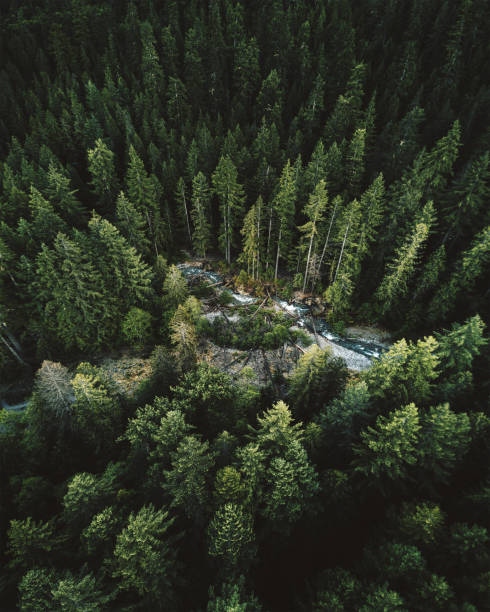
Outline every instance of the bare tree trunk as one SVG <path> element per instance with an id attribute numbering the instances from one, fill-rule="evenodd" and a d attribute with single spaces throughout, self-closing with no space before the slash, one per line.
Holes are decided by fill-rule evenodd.
<path id="1" fill-rule="evenodd" d="M 187 226 L 189 238 L 191 246 L 192 246 L 192 239 L 190 225 L 189 217 L 186 200 L 185 191 L 184 187 L 182 187 L 182 194 L 184 207 L 185 211 Z"/>
<path id="2" fill-rule="evenodd" d="M 0 332 L 0 339 L 5 345 L 9 350 L 17 361 L 24 367 L 28 367 L 28 364 L 21 358 L 19 354 L 12 345 L 13 344 L 14 344 L 10 338 L 11 342 L 11 343 L 8 342 L 4 336 Z M 6 324 L 2 324 L 3 327 Z"/>
<path id="3" fill-rule="evenodd" d="M 331 230 L 335 216 L 337 206 L 337 202 L 336 202 L 332 215 L 330 222 L 328 231 L 327 235 L 322 252 L 322 253 L 318 267 L 319 273 L 320 273 L 321 268 L 326 251 L 330 236 Z"/>
<path id="4" fill-rule="evenodd" d="M 334 284 L 336 280 L 338 273 L 342 258 L 344 250 L 345 244 L 349 229 L 350 225 L 350 221 L 347 226 L 342 245 L 341 251 L 339 257 L 338 263 L 334 279 Z"/>
<path id="5" fill-rule="evenodd" d="M 271 234 L 272 222 L 273 207 L 271 202 L 270 209 L 269 221 L 268 232 L 267 248 L 266 253 L 266 270 L 268 269 L 269 263 L 270 243 Z"/>
<path id="6" fill-rule="evenodd" d="M 275 273 L 274 280 L 277 280 L 278 266 L 280 254 L 280 242 L 282 234 L 282 229 L 280 225 L 278 240 L 277 250 L 275 268 Z M 282 226 L 282 222 L 281 220 L 281 224 Z"/>
<path id="7" fill-rule="evenodd" d="M 304 278 L 303 289 L 303 293 L 305 292 L 305 288 L 306 288 L 309 265 L 312 247 L 314 236 L 314 231 L 312 231 L 310 239 L 310 242 L 308 252 L 306 265 Z"/>

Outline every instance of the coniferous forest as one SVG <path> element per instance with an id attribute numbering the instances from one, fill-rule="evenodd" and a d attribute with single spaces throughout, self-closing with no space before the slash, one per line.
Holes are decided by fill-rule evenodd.
<path id="1" fill-rule="evenodd" d="M 490 344 L 488 340 L 490 241 L 490 3 L 486 0 L 262 0 L 3 0 L 0 9 L 0 610 L 89 612 L 102 610 L 212 612 L 409 611 L 477 612 L 490 609 Z M 355 368 L 327 338 L 345 342 L 353 328 L 390 339 L 368 364 Z M 307 326 L 291 314 L 294 303 L 311 310 Z"/>

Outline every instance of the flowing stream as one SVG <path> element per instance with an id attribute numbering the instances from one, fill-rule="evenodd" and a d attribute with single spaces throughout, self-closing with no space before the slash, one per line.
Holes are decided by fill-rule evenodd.
<path id="1" fill-rule="evenodd" d="M 373 359 L 377 359 L 382 353 L 388 349 L 389 345 L 369 339 L 346 337 L 335 333 L 324 319 L 312 315 L 310 307 L 302 303 L 285 301 L 276 297 L 274 300 L 280 308 L 290 313 L 298 322 L 298 327 L 303 327 L 313 334 L 320 347 L 329 346 L 335 356 L 342 357 L 346 362 L 349 369 L 359 371 L 369 367 Z M 198 278 L 209 281 L 209 283 L 219 287 L 223 285 L 223 277 L 213 271 L 208 271 L 190 264 L 179 264 L 178 268 L 187 279 Z M 232 297 L 235 304 L 253 304 L 259 300 L 247 294 L 230 291 Z"/>

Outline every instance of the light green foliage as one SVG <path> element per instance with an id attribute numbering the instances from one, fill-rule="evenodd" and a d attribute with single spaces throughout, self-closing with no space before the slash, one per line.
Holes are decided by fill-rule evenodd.
<path id="1" fill-rule="evenodd" d="M 414 343 L 401 340 L 397 342 L 373 364 L 371 368 L 365 373 L 364 378 L 373 397 L 384 402 L 388 406 L 412 401 L 419 405 L 428 401 L 431 397 L 434 381 L 438 374 L 436 369 L 438 365 L 437 351 L 438 343 L 433 337 L 429 336 Z"/>
<path id="2" fill-rule="evenodd" d="M 209 494 L 208 481 L 210 477 L 210 472 L 214 465 L 214 455 L 209 451 L 209 442 L 202 442 L 195 436 L 189 435 L 182 440 L 175 451 L 171 455 L 171 468 L 164 472 L 165 481 L 164 488 L 169 495 L 171 500 L 170 505 L 179 509 L 189 518 L 199 522 L 203 517 L 207 509 Z"/>
<path id="3" fill-rule="evenodd" d="M 218 508 L 211 521 L 208 528 L 209 548 L 209 554 L 220 559 L 228 570 L 235 571 L 246 563 L 253 554 L 253 548 L 254 536 L 251 516 L 246 513 L 241 506 L 233 503 L 227 503 Z"/>
<path id="4" fill-rule="evenodd" d="M 137 513 L 131 513 L 127 525 L 118 536 L 114 552 L 114 558 L 115 568 L 112 576 L 118 579 L 121 589 L 137 591 L 138 595 L 151 602 L 159 602 L 160 606 L 173 604 L 176 574 L 178 569 L 176 562 L 175 537 L 168 533 L 176 519 L 168 517 L 168 512 L 162 509 L 157 510 L 152 505 L 142 507 Z"/>
<path id="5" fill-rule="evenodd" d="M 99 553 L 103 550 L 108 551 L 113 548 L 116 535 L 120 529 L 120 522 L 113 507 L 109 506 L 93 516 L 88 526 L 81 532 L 81 538 L 85 545 L 89 554 Z"/>
<path id="6" fill-rule="evenodd" d="M 266 451 L 275 450 L 275 451 L 286 450 L 292 442 L 301 440 L 302 434 L 302 423 L 293 423 L 293 418 L 287 405 L 281 400 L 261 416 L 257 416 L 258 427 L 255 431 L 257 445 Z"/>
<path id="7" fill-rule="evenodd" d="M 35 568 L 28 571 L 22 578 L 18 585 L 19 597 L 19 607 L 22 612 L 37 612 L 54 610 L 51 588 L 57 579 L 51 570 Z"/>
<path id="8" fill-rule="evenodd" d="M 54 522 L 34 521 L 30 516 L 24 520 L 11 520 L 7 533 L 8 542 L 7 551 L 10 558 L 8 565 L 14 569 L 20 569 L 31 568 L 43 562 L 47 555 L 52 554 L 60 545 L 60 539 L 56 534 L 56 528 Z"/>
<path id="9" fill-rule="evenodd" d="M 363 605 L 359 608 L 359 612 L 409 612 L 402 597 L 395 591 L 388 589 L 387 585 L 384 585 L 377 588 L 367 596 Z"/>
<path id="10" fill-rule="evenodd" d="M 210 589 L 209 596 L 209 600 L 207 604 L 206 612 L 262 612 L 263 609 L 256 597 L 244 593 L 244 577 L 240 576 L 238 580 L 235 579 L 231 581 L 223 583 L 221 587 L 221 592 L 218 596 L 212 586 Z"/>
<path id="11" fill-rule="evenodd" d="M 454 600 L 454 594 L 446 578 L 435 574 L 430 574 L 421 587 L 419 593 L 426 606 L 436 610 L 447 610 L 449 601 Z"/>
<path id="12" fill-rule="evenodd" d="M 134 417 L 128 421 L 127 427 L 122 439 L 126 440 L 130 445 L 133 452 L 148 453 L 153 446 L 152 441 L 154 436 L 158 430 L 161 421 L 170 409 L 171 405 L 167 398 L 156 397 L 152 404 L 148 404 L 137 409 Z"/>
<path id="13" fill-rule="evenodd" d="M 203 173 L 199 172 L 193 179 L 192 184 L 192 205 L 191 214 L 194 226 L 194 230 L 192 234 L 192 243 L 197 255 L 204 258 L 211 242 L 211 236 L 209 216 L 209 206 L 210 196 L 208 182 Z"/>
<path id="14" fill-rule="evenodd" d="M 362 215 L 362 219 L 358 247 L 358 253 L 360 258 L 371 251 L 377 238 L 378 232 L 383 221 L 385 205 L 385 191 L 384 178 L 381 172 L 374 180 L 370 186 L 362 195 L 360 199 L 360 204 Z"/>
<path id="15" fill-rule="evenodd" d="M 123 320 L 122 325 L 122 333 L 126 341 L 132 344 L 136 347 L 142 347 L 149 339 L 151 334 L 152 318 L 150 313 L 134 306 L 129 311 Z"/>
<path id="16" fill-rule="evenodd" d="M 197 356 L 197 347 L 198 341 L 195 324 L 190 320 L 186 310 L 180 303 L 169 323 L 170 338 L 174 347 L 174 355 L 179 368 L 183 371 L 188 370 L 196 362 Z"/>
<path id="17" fill-rule="evenodd" d="M 298 228 L 302 234 L 304 239 L 308 245 L 308 249 L 303 284 L 303 292 L 305 291 L 309 274 L 311 274 L 310 268 L 312 260 L 315 261 L 316 249 L 317 244 L 318 226 L 323 222 L 323 214 L 326 208 L 328 202 L 328 198 L 325 181 L 321 180 L 315 185 L 314 192 L 310 195 L 308 203 L 305 207 L 304 214 L 308 219 L 307 223 Z"/>
<path id="18" fill-rule="evenodd" d="M 226 503 L 231 503 L 238 504 L 242 499 L 246 490 L 246 484 L 242 480 L 241 473 L 233 466 L 228 465 L 218 470 L 216 476 L 214 494 L 217 505 L 222 505 Z"/>
<path id="19" fill-rule="evenodd" d="M 77 525 L 82 524 L 87 524 L 91 517 L 98 512 L 99 512 L 108 504 L 115 493 L 115 483 L 110 473 L 105 476 L 96 475 L 84 472 L 77 474 L 69 481 L 66 492 L 63 498 L 63 516 L 68 523 Z"/>
<path id="20" fill-rule="evenodd" d="M 398 528 L 403 535 L 409 542 L 419 546 L 433 546 L 440 540 L 445 524 L 445 514 L 438 505 L 430 502 L 404 502 L 400 508 L 396 508 L 393 513 Z"/>
<path id="21" fill-rule="evenodd" d="M 98 451 L 103 448 L 107 452 L 120 429 L 122 414 L 120 405 L 100 373 L 95 367 L 82 362 L 77 368 L 77 372 L 72 380 L 72 386 L 75 399 L 73 406 L 73 416 L 74 426 L 84 440 Z"/>
<path id="22" fill-rule="evenodd" d="M 263 481 L 265 470 L 265 463 L 267 455 L 266 451 L 261 449 L 258 444 L 250 443 L 242 447 L 239 447 L 236 452 L 236 457 L 246 488 L 246 493 L 245 504 L 249 507 L 256 508 L 262 496 L 264 484 Z"/>
<path id="23" fill-rule="evenodd" d="M 48 198 L 60 215 L 70 215 L 73 220 L 84 216 L 85 212 L 83 205 L 79 202 L 75 196 L 77 190 L 71 189 L 71 182 L 69 177 L 51 161 L 49 165 L 47 177 L 48 185 L 46 192 Z"/>
<path id="24" fill-rule="evenodd" d="M 390 479 L 394 481 L 406 478 L 409 467 L 417 462 L 417 446 L 421 428 L 419 414 L 417 408 L 414 403 L 394 411 L 387 417 L 381 416 L 377 418 L 375 427 L 369 427 L 361 433 L 362 443 L 353 449 L 356 455 L 355 470 L 367 476 L 371 476 L 377 479 Z"/>
<path id="25" fill-rule="evenodd" d="M 260 245 L 261 217 L 263 206 L 262 198 L 259 196 L 256 204 L 251 207 L 245 216 L 241 233 L 243 237 L 243 250 L 241 255 L 241 259 L 247 266 L 247 274 L 253 278 L 258 278 L 259 272 Z"/>
<path id="26" fill-rule="evenodd" d="M 188 287 L 184 277 L 178 268 L 173 264 L 169 269 L 163 285 L 163 290 L 166 302 L 172 307 L 175 308 L 184 302 L 188 295 Z"/>
<path id="27" fill-rule="evenodd" d="M 155 428 L 152 434 L 152 438 L 154 447 L 150 455 L 152 460 L 157 461 L 164 464 L 168 464 L 172 453 L 175 452 L 181 442 L 185 437 L 189 435 L 194 428 L 185 421 L 184 413 L 177 409 L 172 409 L 167 411 L 165 415 L 161 417 L 158 427 Z"/>
<path id="28" fill-rule="evenodd" d="M 91 574 L 78 577 L 69 572 L 55 584 L 51 591 L 52 595 L 53 609 L 65 612 L 97 612 L 102 609 L 111 601 L 112 597 L 104 595 L 97 583 L 96 578 Z"/>
<path id="29" fill-rule="evenodd" d="M 381 313 L 384 314 L 390 310 L 396 303 L 406 296 L 408 289 L 408 282 L 413 274 L 419 258 L 421 250 L 429 234 L 429 227 L 423 223 L 418 223 L 410 234 L 393 260 L 388 266 L 384 277 L 376 292 L 375 296 L 380 306 Z"/>

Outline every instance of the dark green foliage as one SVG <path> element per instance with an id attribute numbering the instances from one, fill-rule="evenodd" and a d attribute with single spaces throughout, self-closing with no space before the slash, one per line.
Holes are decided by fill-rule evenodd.
<path id="1" fill-rule="evenodd" d="M 5 0 L 0 9 L 0 545 L 1 610 L 141 610 L 251 612 L 262 610 L 475 611 L 489 609 L 489 384 L 488 301 L 490 158 L 488 67 L 490 4 L 484 0 L 395 2 L 339 0 L 334 2 L 213 0 L 209 2 Z M 363 373 L 348 371 L 343 361 L 315 347 L 292 364 L 307 344 L 306 336 L 262 299 L 276 295 L 292 300 L 311 299 L 312 309 L 338 328 L 384 323 L 397 341 Z M 260 299 L 252 307 L 234 307 L 231 293 L 189 283 L 176 264 L 194 256 Z M 204 362 L 215 352 L 221 371 Z M 204 317 L 217 308 L 224 314 L 211 322 Z M 27 409 L 14 407 L 29 395 Z"/>

